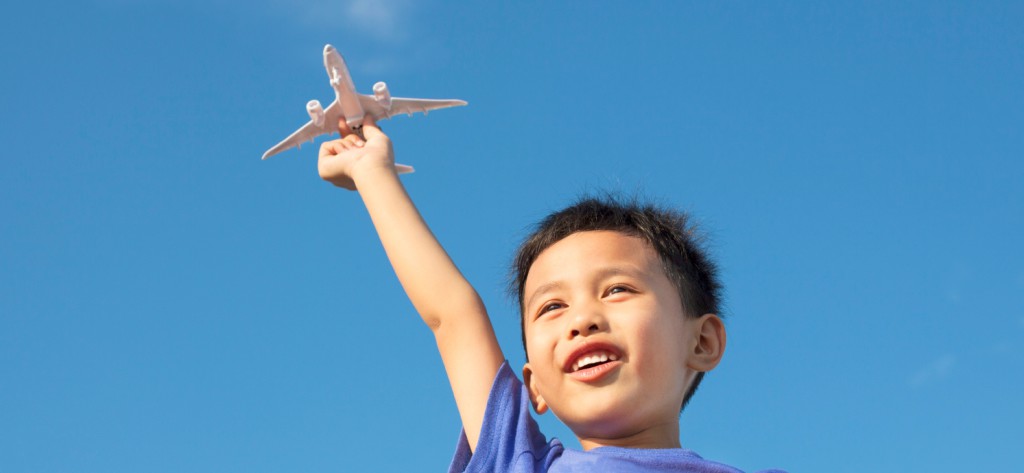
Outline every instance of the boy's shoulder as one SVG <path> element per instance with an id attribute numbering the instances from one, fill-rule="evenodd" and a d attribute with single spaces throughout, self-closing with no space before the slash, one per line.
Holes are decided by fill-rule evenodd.
<path id="1" fill-rule="evenodd" d="M 742 473 L 739 469 L 705 459 L 691 450 L 681 448 L 671 449 L 641 449 L 614 447 L 601 447 L 585 451 L 566 449 L 558 439 L 546 439 L 533 418 L 527 392 L 506 361 L 500 368 L 495 378 L 487 404 L 483 427 L 476 450 L 472 452 L 463 434 L 448 472 L 545 472 L 606 471 L 645 473 L 691 472 L 712 473 Z M 763 473 L 778 472 L 782 470 L 767 470 Z"/>
<path id="2" fill-rule="evenodd" d="M 584 471 L 584 467 L 589 467 L 585 471 L 610 471 L 630 473 L 660 473 L 683 472 L 718 473 L 742 473 L 742 471 L 725 464 L 705 459 L 695 452 L 684 448 L 666 449 L 641 449 L 614 447 L 600 447 L 586 452 L 566 450 L 562 456 L 562 463 L 547 470 L 553 473 L 558 472 Z M 781 470 L 764 470 L 758 473 L 786 473 Z"/>

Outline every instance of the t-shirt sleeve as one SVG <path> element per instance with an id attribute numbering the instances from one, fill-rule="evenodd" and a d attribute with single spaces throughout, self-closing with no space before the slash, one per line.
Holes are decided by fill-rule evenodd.
<path id="1" fill-rule="evenodd" d="M 499 369 L 489 394 L 482 427 L 476 451 L 471 452 L 464 430 L 462 433 L 448 473 L 469 472 L 535 472 L 546 471 L 551 462 L 563 452 L 562 444 L 557 440 L 547 441 L 529 412 L 531 408 L 529 398 L 522 383 L 517 379 L 506 361 Z"/>

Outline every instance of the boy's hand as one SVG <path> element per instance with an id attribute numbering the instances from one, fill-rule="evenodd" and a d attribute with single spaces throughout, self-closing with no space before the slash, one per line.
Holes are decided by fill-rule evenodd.
<path id="1" fill-rule="evenodd" d="M 367 171 L 384 170 L 395 173 L 393 151 L 391 141 L 376 125 L 373 117 L 366 115 L 362 129 L 365 140 L 349 128 L 344 118 L 339 120 L 339 132 L 343 138 L 323 143 L 319 151 L 318 169 L 321 178 L 337 186 L 356 191 L 356 182 L 360 174 Z"/>

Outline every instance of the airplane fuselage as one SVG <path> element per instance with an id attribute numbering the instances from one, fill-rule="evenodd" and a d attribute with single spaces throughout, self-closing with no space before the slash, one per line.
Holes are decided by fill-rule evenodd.
<path id="1" fill-rule="evenodd" d="M 354 129 L 361 126 L 365 113 L 359 101 L 355 87 L 343 58 L 333 46 L 327 45 L 324 49 L 324 65 L 330 79 L 330 83 L 336 94 L 336 100 L 349 127 Z"/>

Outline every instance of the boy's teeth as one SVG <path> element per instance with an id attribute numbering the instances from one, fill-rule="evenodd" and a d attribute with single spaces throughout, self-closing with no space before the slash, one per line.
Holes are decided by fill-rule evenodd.
<path id="1" fill-rule="evenodd" d="M 616 361 L 620 358 L 617 355 L 602 351 L 582 356 L 571 366 L 572 371 L 577 371 L 582 368 L 592 365 L 609 361 Z"/>

